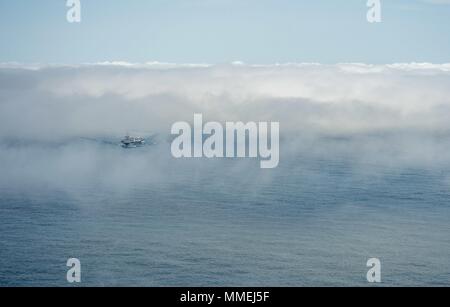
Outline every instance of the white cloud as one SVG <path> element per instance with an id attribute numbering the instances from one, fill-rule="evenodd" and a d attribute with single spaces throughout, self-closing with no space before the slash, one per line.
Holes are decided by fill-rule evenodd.
<path id="1" fill-rule="evenodd" d="M 203 112 L 208 118 L 218 120 L 279 120 L 286 131 L 303 131 L 338 134 L 411 129 L 444 131 L 450 128 L 450 64 L 417 63 L 384 65 L 348 64 L 329 65 L 307 64 L 248 65 L 242 63 L 231 65 L 180 65 L 165 63 L 132 64 L 121 62 L 88 64 L 77 67 L 65 66 L 39 66 L 1 65 L 0 78 L 4 81 L 0 87 L 0 136 L 5 137 L 14 134 L 29 137 L 107 134 L 120 134 L 128 129 L 168 131 L 167 127 L 175 120 L 191 119 L 193 112 Z"/>
<path id="2" fill-rule="evenodd" d="M 279 121 L 281 130 L 281 149 L 280 168 L 286 167 L 286 163 L 309 157 L 314 159 L 344 157 L 356 165 L 385 165 L 390 169 L 403 165 L 439 167 L 441 163 L 450 163 L 450 78 L 450 64 L 417 64 L 368 65 L 359 63 L 334 65 L 306 64 L 248 65 L 241 63 L 226 65 L 182 65 L 157 63 L 133 64 L 115 62 L 78 66 L 1 64 L 0 73 L 0 185 L 66 186 L 69 191 L 75 185 L 91 181 L 113 186 L 117 190 L 131 188 L 135 184 L 151 184 L 173 179 L 166 174 L 171 170 L 187 166 L 187 174 L 220 164 L 233 175 L 256 172 L 259 166 L 252 167 L 251 161 L 242 162 L 228 161 L 196 163 L 180 162 L 173 169 L 169 144 L 165 141 L 174 122 L 181 120 L 192 120 L 194 111 L 203 113 L 205 120 Z M 144 135 L 159 133 L 159 146 L 126 154 L 119 150 L 91 142 L 80 142 L 80 137 L 110 138 L 117 141 L 127 131 L 135 131 Z"/>

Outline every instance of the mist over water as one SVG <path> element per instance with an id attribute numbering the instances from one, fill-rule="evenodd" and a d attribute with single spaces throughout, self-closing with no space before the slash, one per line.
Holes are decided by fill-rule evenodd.
<path id="1" fill-rule="evenodd" d="M 82 262 L 82 285 L 206 286 L 210 285 L 233 286 L 366 285 L 366 260 L 377 256 L 382 262 L 382 278 L 385 285 L 450 285 L 450 155 L 449 105 L 450 79 L 448 66 L 418 65 L 369 66 L 358 64 L 328 66 L 291 64 L 278 66 L 259 66 L 233 65 L 197 67 L 127 67 L 108 65 L 89 65 L 81 67 L 44 67 L 37 69 L 6 67 L 0 69 L 0 285 L 66 285 L 66 260 L 74 256 Z M 280 121 L 280 166 L 271 170 L 260 169 L 258 159 L 173 159 L 170 152 L 170 127 L 176 121 L 192 121 L 195 112 L 204 114 L 205 121 Z M 147 137 L 156 133 L 154 145 L 125 150 L 117 144 L 128 130 Z"/>

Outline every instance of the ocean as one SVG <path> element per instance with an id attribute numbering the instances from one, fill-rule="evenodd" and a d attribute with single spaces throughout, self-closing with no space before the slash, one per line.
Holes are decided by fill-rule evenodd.
<path id="1" fill-rule="evenodd" d="M 143 148 L 125 149 L 105 143 L 82 140 L 49 143 L 29 142 L 14 143 L 3 141 L 0 146 L 0 285 L 5 286 L 368 286 L 366 260 L 375 257 L 381 260 L 382 286 L 450 286 L 450 166 L 445 159 L 412 153 L 411 148 L 383 137 L 370 137 L 361 139 L 345 138 L 306 139 L 299 142 L 282 141 L 279 167 L 269 170 L 260 169 L 258 159 L 175 159 L 170 156 L 169 144 L 165 142 Z M 78 258 L 81 263 L 81 284 L 69 284 L 66 279 L 68 258 Z M 440 144 L 449 142 L 445 137 Z"/>

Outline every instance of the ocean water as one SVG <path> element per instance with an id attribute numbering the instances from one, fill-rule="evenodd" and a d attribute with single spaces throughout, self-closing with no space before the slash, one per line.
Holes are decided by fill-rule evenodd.
<path id="1" fill-rule="evenodd" d="M 0 286 L 73 286 L 66 281 L 66 259 L 74 257 L 81 260 L 82 286 L 366 286 L 367 260 L 375 256 L 382 261 L 382 286 L 450 286 L 450 167 L 446 162 L 428 154 L 416 155 L 389 142 L 384 146 L 369 146 L 383 142 L 358 142 L 346 139 L 334 139 L 321 142 L 304 142 L 298 147 L 283 144 L 279 168 L 263 171 L 256 160 L 234 159 L 212 160 L 176 160 L 171 158 L 167 143 L 132 150 L 86 141 L 59 143 L 2 143 L 0 147 Z"/>

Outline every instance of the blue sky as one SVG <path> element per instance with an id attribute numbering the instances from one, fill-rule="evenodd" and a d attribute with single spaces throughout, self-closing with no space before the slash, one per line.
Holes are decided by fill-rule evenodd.
<path id="1" fill-rule="evenodd" d="M 439 63 L 450 62 L 450 0 L 382 0 L 383 10 L 383 23 L 370 25 L 366 20 L 366 0 L 196 0 L 82 0 L 82 21 L 79 25 L 66 22 L 66 0 L 0 0 L 0 62 L 51 63 L 62 63 L 73 64 L 104 61 L 117 61 L 140 62 L 154 61 L 184 63 L 224 63 L 234 61 L 266 64 L 280 62 L 316 62 L 327 63 L 348 62 L 383 63 L 406 62 L 430 62 Z"/>

